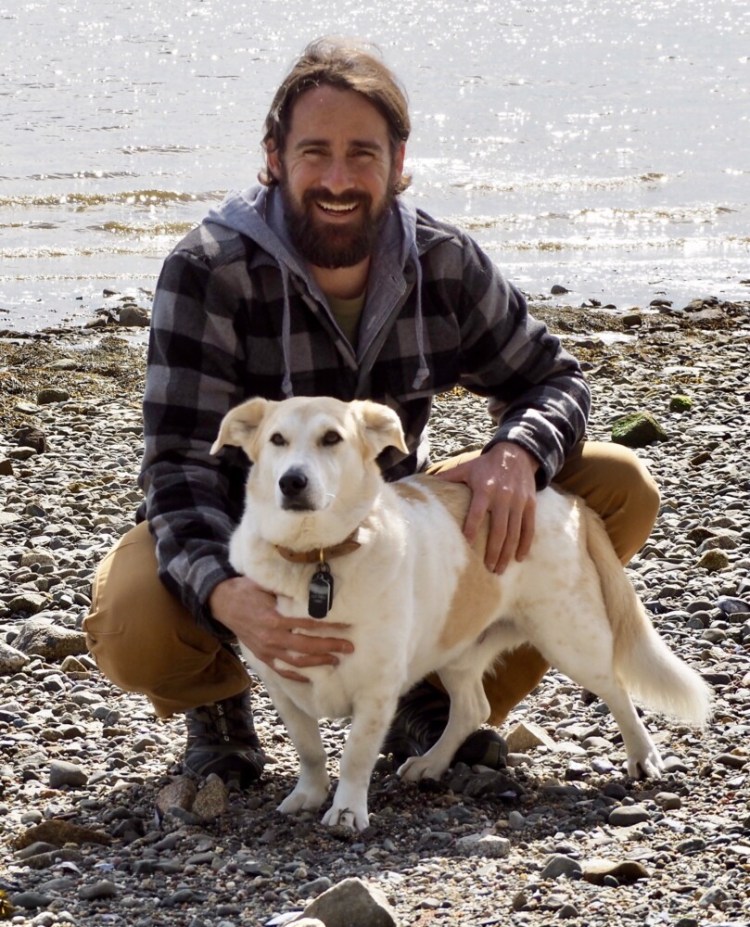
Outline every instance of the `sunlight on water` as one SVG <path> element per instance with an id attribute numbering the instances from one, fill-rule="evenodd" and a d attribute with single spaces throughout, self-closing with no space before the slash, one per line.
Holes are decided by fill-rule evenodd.
<path id="1" fill-rule="evenodd" d="M 468 229 L 515 281 L 532 294 L 547 293 L 555 282 L 569 287 L 579 302 L 592 296 L 627 306 L 664 294 L 678 301 L 710 293 L 738 300 L 750 296 L 750 176 L 747 164 L 750 0 L 596 2 L 592 0 L 473 2 L 469 0 L 385 0 L 371 9 L 354 0 L 340 2 L 177 0 L 66 0 L 51 17 L 49 3 L 19 0 L 0 9 L 4 79 L 0 100 L 4 129 L 0 139 L 0 325 L 34 326 L 49 313 L 86 312 L 103 286 L 152 288 L 165 252 L 229 190 L 250 185 L 259 169 L 261 125 L 273 92 L 289 63 L 311 37 L 327 32 L 364 36 L 377 42 L 408 88 L 414 126 L 407 165 L 415 179 L 409 195 L 419 207 Z"/>

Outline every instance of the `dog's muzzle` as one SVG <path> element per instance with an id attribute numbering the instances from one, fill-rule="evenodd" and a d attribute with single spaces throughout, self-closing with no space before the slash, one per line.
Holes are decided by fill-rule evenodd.
<path id="1" fill-rule="evenodd" d="M 299 468 L 289 468 L 279 479 L 278 483 L 282 496 L 282 508 L 286 510 L 310 510 L 315 507 L 310 502 L 308 491 L 308 479 L 305 473 Z"/>

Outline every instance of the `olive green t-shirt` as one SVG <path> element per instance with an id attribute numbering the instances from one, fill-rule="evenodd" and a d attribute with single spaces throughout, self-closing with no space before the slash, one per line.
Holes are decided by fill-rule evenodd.
<path id="1" fill-rule="evenodd" d="M 358 326 L 365 300 L 365 292 L 356 297 L 348 299 L 339 298 L 328 295 L 327 299 L 332 312 L 337 322 L 352 346 L 356 346 Z"/>

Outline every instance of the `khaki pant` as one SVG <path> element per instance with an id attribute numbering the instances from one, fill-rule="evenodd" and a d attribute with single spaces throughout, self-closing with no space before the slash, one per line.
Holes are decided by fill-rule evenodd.
<path id="1" fill-rule="evenodd" d="M 248 674 L 240 658 L 200 626 L 158 580 L 154 544 L 145 522 L 126 533 L 100 564 L 94 581 L 92 610 L 84 623 L 88 646 L 103 674 L 122 690 L 144 693 L 151 701 L 158 716 L 163 717 L 236 695 L 248 687 Z M 584 442 L 575 449 L 555 481 L 559 486 L 583 498 L 602 519 L 622 564 L 626 563 L 648 538 L 658 511 L 659 495 L 656 485 L 634 453 L 616 444 Z M 501 723 L 511 709 L 541 680 L 549 665 L 533 647 L 523 646 L 508 656 L 502 672 L 484 679 L 494 725 Z M 468 453 L 435 465 L 435 470 L 446 469 L 468 458 Z"/>

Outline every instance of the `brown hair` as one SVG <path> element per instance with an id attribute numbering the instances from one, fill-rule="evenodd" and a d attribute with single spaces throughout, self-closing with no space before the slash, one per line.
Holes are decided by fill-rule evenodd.
<path id="1" fill-rule="evenodd" d="M 321 85 L 327 85 L 361 94 L 381 113 L 387 123 L 392 154 L 408 139 L 411 128 L 406 93 L 393 73 L 383 62 L 379 55 L 348 39 L 325 37 L 312 41 L 305 49 L 277 90 L 265 121 L 265 132 L 262 142 L 264 149 L 283 153 L 288 135 L 294 103 L 304 92 Z M 258 175 L 263 185 L 272 186 L 277 182 L 266 166 Z M 396 183 L 395 192 L 401 194 L 408 186 L 412 178 L 403 174 Z"/>

